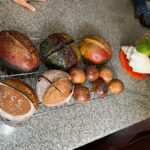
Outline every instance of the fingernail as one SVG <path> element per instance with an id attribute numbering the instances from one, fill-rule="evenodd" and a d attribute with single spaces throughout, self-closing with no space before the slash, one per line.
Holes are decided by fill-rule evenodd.
<path id="1" fill-rule="evenodd" d="M 31 10 L 34 12 L 37 10 L 33 7 Z"/>

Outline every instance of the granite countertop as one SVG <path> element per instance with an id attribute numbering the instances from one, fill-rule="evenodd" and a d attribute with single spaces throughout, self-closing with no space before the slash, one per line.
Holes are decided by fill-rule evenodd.
<path id="1" fill-rule="evenodd" d="M 30 150 L 37 149 L 45 149 L 63 150 L 73 149 L 120 130 L 146 119 L 150 117 L 150 79 L 139 81 L 135 80 L 127 75 L 121 67 L 118 55 L 120 45 L 125 44 L 133 44 L 145 32 L 149 30 L 141 26 L 138 20 L 133 16 L 135 15 L 132 1 L 128 0 L 119 1 L 117 0 L 59 0 L 49 0 L 45 3 L 32 3 L 37 7 L 37 12 L 33 13 L 21 7 L 16 5 L 9 0 L 0 0 L 0 30 L 9 29 L 17 30 L 26 34 L 34 39 L 39 38 L 45 38 L 50 34 L 56 32 L 66 32 L 72 35 L 75 39 L 79 39 L 84 35 L 93 33 L 101 35 L 107 39 L 111 45 L 113 50 L 113 56 L 110 63 L 112 64 L 117 77 L 123 81 L 126 87 L 124 94 L 109 96 L 103 99 L 96 98 L 85 105 L 81 105 L 77 104 L 57 109 L 45 109 L 41 107 L 38 113 L 32 117 L 28 123 L 20 127 L 10 127 L 1 122 L 0 123 L 0 149 L 13 150 L 11 149 L 17 150 L 26 149 Z"/>

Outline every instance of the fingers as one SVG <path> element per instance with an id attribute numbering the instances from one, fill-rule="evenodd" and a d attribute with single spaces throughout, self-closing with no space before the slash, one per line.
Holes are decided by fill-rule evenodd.
<path id="1" fill-rule="evenodd" d="M 20 5 L 25 7 L 34 12 L 36 11 L 35 7 L 34 7 L 25 0 L 13 0 L 14 2 Z M 36 2 L 45 2 L 47 0 L 36 0 Z"/>
<path id="2" fill-rule="evenodd" d="M 33 1 L 29 0 L 27 1 L 30 2 L 45 2 L 47 0 L 31 0 Z"/>
<path id="3" fill-rule="evenodd" d="M 35 7 L 34 7 L 30 4 L 26 2 L 24 3 L 21 4 L 21 5 L 34 12 L 36 11 Z"/>
<path id="4" fill-rule="evenodd" d="M 40 2 L 45 2 L 47 0 L 37 0 Z"/>

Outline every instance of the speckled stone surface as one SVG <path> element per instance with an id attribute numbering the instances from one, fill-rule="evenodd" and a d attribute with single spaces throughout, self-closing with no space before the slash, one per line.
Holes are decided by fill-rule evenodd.
<path id="1" fill-rule="evenodd" d="M 100 138 L 125 128 L 150 117 L 150 80 L 137 81 L 127 75 L 126 75 L 119 62 L 118 52 L 121 44 L 134 44 L 137 39 L 142 36 L 144 32 L 148 31 L 148 29 L 141 26 L 138 20 L 134 16 L 134 8 L 131 0 L 104 0 L 49 0 L 45 3 L 37 3 L 33 2 L 37 9 L 37 12 L 33 13 L 15 4 L 10 0 L 0 0 L 0 30 L 9 29 L 17 30 L 26 34 L 33 38 L 45 38 L 50 34 L 56 32 L 69 32 L 74 38 L 79 39 L 84 35 L 93 33 L 102 35 L 104 37 L 110 42 L 114 54 L 111 60 L 114 70 L 118 78 L 124 81 L 126 88 L 125 92 L 120 95 L 109 96 L 103 99 L 95 99 L 85 105 L 81 105 L 77 104 L 62 108 L 50 110 L 41 106 L 38 112 L 31 119 L 28 123 L 21 127 L 16 127 L 16 128 L 8 126 L 1 122 L 0 123 L 0 149 L 12 150 L 12 149 L 16 150 L 29 149 L 27 150 L 39 149 L 64 150 L 73 149 L 86 144 Z"/>
<path id="2" fill-rule="evenodd" d="M 133 95 L 132 98 L 130 93 L 125 93 L 119 96 L 114 96 L 101 100 L 99 99 L 92 101 L 85 105 L 80 105 L 76 104 L 69 107 L 48 111 L 44 113 L 34 116 L 25 126 L 16 128 L 8 127 L 6 125 L 0 124 L 0 147 L 7 149 L 19 149 L 17 150 L 24 149 L 54 149 L 58 150 L 59 149 L 72 149 L 85 144 L 119 130 L 131 125 L 144 119 L 150 117 L 150 112 L 148 103 L 144 96 L 137 95 Z"/>

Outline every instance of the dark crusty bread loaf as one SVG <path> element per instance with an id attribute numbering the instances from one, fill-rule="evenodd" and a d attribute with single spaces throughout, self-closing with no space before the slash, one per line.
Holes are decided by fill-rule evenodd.
<path id="1" fill-rule="evenodd" d="M 33 70 L 37 68 L 39 66 L 40 62 L 40 57 L 39 53 L 37 49 L 29 38 L 23 34 L 16 31 L 1 31 L 0 34 L 0 62 L 4 64 L 7 67 L 16 70 L 24 72 L 28 72 Z"/>
<path id="2" fill-rule="evenodd" d="M 80 51 L 78 47 L 78 45 L 73 39 L 71 36 L 65 33 L 54 33 L 44 40 L 40 45 L 40 51 L 44 61 L 48 68 L 49 68 L 49 65 L 54 66 L 57 68 L 65 70 L 69 69 L 71 67 L 79 62 L 81 58 Z"/>

